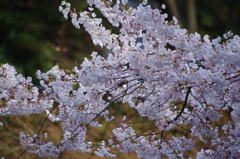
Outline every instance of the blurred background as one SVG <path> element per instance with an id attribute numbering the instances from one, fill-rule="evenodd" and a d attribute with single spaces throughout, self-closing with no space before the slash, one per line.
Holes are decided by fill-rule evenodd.
<path id="1" fill-rule="evenodd" d="M 89 35 L 85 32 L 83 28 L 77 29 L 73 27 L 69 19 L 65 20 L 62 15 L 57 9 L 62 0 L 53 0 L 55 1 L 43 0 L 39 1 L 33 0 L 0 0 L 0 64 L 7 63 L 14 66 L 18 72 L 24 75 L 33 77 L 33 81 L 36 85 L 38 81 L 35 74 L 38 69 L 43 72 L 47 71 L 57 64 L 62 68 L 71 70 L 76 63 L 81 64 L 84 57 L 90 57 L 91 52 L 95 51 L 102 53 L 106 51 L 98 46 L 94 46 Z M 168 21 L 174 16 L 178 19 L 180 26 L 188 29 L 190 33 L 198 32 L 202 35 L 208 34 L 211 39 L 222 35 L 228 31 L 232 31 L 235 34 L 240 35 L 240 0 L 216 0 L 212 1 L 206 0 L 149 0 L 150 4 L 155 8 L 159 8 L 164 3 L 167 7 L 165 11 L 169 14 Z M 4 126 L 0 127 L 0 157 L 4 156 L 8 159 L 17 158 L 24 149 L 19 143 L 19 132 L 23 130 L 31 134 L 36 134 L 41 124 L 44 119 L 44 115 L 18 116 L 10 116 L 0 117 L 0 121 L 4 122 Z M 44 131 L 51 133 L 50 138 L 57 142 L 60 138 L 61 130 L 58 123 L 47 123 L 44 128 Z M 105 138 L 108 129 L 109 132 L 115 125 L 106 125 L 106 129 L 99 129 L 97 134 L 95 129 L 89 133 L 90 138 L 96 139 Z M 93 154 L 84 155 L 77 152 L 67 152 L 60 155 L 60 158 L 100 158 Z M 73 7 L 79 10 L 85 10 L 88 6 L 84 0 L 69 0 Z M 126 115 L 134 116 L 134 112 L 128 111 L 127 105 L 124 109 L 119 109 L 120 113 L 128 112 Z M 36 155 L 26 153 L 22 158 L 28 159 L 33 158 L 40 158 Z M 137 158 L 132 154 L 124 154 L 117 157 L 120 158 Z M 140 0 L 132 0 L 130 5 L 136 6 Z M 104 20 L 104 24 L 110 27 L 109 23 Z"/>

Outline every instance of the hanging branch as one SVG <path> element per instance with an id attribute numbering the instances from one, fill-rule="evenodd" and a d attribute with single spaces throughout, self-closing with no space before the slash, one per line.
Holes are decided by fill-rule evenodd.
<path id="1" fill-rule="evenodd" d="M 186 94 L 183 106 L 180 112 L 174 119 L 175 122 L 179 117 L 180 117 L 184 110 L 187 104 L 188 97 L 190 93 L 192 87 L 188 87 L 188 90 Z M 170 121 L 169 123 L 171 123 Z"/>

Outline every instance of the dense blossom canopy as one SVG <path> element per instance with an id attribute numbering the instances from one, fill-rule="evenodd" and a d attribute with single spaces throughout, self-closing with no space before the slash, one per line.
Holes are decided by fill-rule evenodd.
<path id="1" fill-rule="evenodd" d="M 147 0 L 143 0 L 135 9 L 127 6 L 128 0 L 116 1 L 88 0 L 89 7 L 87 11 L 76 12 L 69 3 L 63 1 L 59 8 L 65 18 L 70 18 L 73 25 L 77 28 L 83 27 L 90 35 L 94 44 L 105 48 L 111 52 L 106 59 L 93 52 L 91 60 L 86 58 L 81 65 L 77 66 L 70 72 L 65 71 L 56 66 L 46 73 L 36 72 L 40 81 L 39 87 L 31 83 L 31 79 L 18 75 L 13 66 L 5 64 L 0 67 L 0 98 L 2 102 L 0 110 L 1 115 L 13 114 L 18 115 L 47 112 L 47 120 L 62 122 L 63 138 L 60 146 L 50 142 L 44 142 L 38 134 L 32 137 L 28 134 L 20 133 L 21 144 L 26 146 L 28 152 L 37 153 L 41 156 L 48 156 L 57 157 L 59 153 L 65 149 L 70 150 L 79 150 L 83 152 L 94 152 L 101 157 L 117 157 L 111 151 L 112 147 L 122 152 L 136 152 L 139 158 L 154 159 L 165 158 L 184 158 L 184 152 L 193 150 L 196 145 L 195 141 L 187 136 L 172 135 L 169 139 L 164 137 L 166 131 L 179 127 L 188 126 L 187 133 L 191 136 L 209 146 L 197 153 L 196 158 L 240 158 L 240 87 L 240 37 L 229 32 L 211 41 L 207 35 L 201 37 L 198 33 L 188 34 L 186 29 L 181 29 L 176 18 L 171 21 L 166 21 L 167 14 L 162 14 L 160 9 L 153 9 L 147 4 Z M 114 137 L 110 137 L 108 141 L 91 142 L 85 140 L 87 132 L 89 126 L 96 127 L 103 126 L 96 119 L 103 117 L 108 123 L 116 117 L 108 110 L 113 103 L 128 103 L 132 109 L 136 110 L 141 117 L 145 117 L 152 121 L 155 125 L 151 132 L 146 134 L 137 134 L 131 124 L 124 121 L 128 118 L 124 116 L 122 122 L 112 130 Z M 120 33 L 116 34 L 103 26 L 102 19 L 96 17 L 95 9 L 99 10 L 113 26 L 120 28 Z M 230 111 L 230 120 L 220 127 L 212 124 L 220 120 L 224 111 Z M 165 10 L 165 4 L 160 8 Z M 52 113 L 57 109 L 57 113 Z"/>

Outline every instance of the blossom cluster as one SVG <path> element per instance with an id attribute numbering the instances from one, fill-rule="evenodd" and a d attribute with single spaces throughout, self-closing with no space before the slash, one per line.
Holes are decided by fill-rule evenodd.
<path id="1" fill-rule="evenodd" d="M 91 60 L 86 58 L 80 66 L 76 66 L 71 72 L 67 72 L 56 66 L 46 73 L 36 72 L 40 81 L 40 86 L 33 85 L 30 78 L 25 78 L 17 74 L 14 68 L 7 64 L 0 66 L 0 98 L 2 102 L 0 111 L 0 115 L 13 114 L 17 115 L 47 112 L 47 118 L 53 122 L 62 121 L 63 139 L 60 145 L 55 145 L 51 142 L 46 143 L 36 135 L 32 137 L 24 133 L 20 133 L 22 145 L 26 146 L 29 152 L 37 153 L 41 156 L 49 156 L 56 157 L 62 150 L 79 150 L 83 152 L 93 152 L 102 157 L 117 157 L 111 153 L 111 148 L 115 148 L 122 152 L 136 152 L 139 158 L 153 159 L 166 158 L 185 158 L 183 152 L 193 150 L 196 145 L 194 138 L 207 145 L 211 145 L 196 154 L 196 158 L 240 158 L 240 110 L 239 106 L 240 100 L 240 67 L 239 63 L 240 55 L 240 37 L 229 32 L 211 41 L 207 35 L 202 37 L 198 33 L 188 34 L 186 29 L 181 29 L 176 18 L 171 21 L 166 20 L 168 14 L 162 14 L 160 10 L 151 8 L 144 0 L 135 8 L 127 7 L 127 0 L 117 1 L 88 0 L 89 9 L 79 13 L 73 10 L 70 3 L 63 1 L 59 8 L 65 18 L 71 18 L 71 22 L 77 28 L 83 27 L 90 35 L 94 44 L 105 48 L 111 52 L 105 59 L 93 51 Z M 141 117 L 145 117 L 155 125 L 151 130 L 151 133 L 136 133 L 133 125 L 123 121 L 116 128 L 112 130 L 113 136 L 106 141 L 101 141 L 97 143 L 86 141 L 86 134 L 89 126 L 96 127 L 102 126 L 97 119 L 103 117 L 107 123 L 114 120 L 115 116 L 109 110 L 112 103 L 128 103 L 132 109 L 136 110 Z M 119 28 L 120 34 L 114 33 L 102 25 L 102 19 L 96 16 L 95 9 L 99 10 L 112 25 Z M 166 133 L 176 128 L 181 128 L 185 130 L 184 126 L 189 126 L 188 133 L 193 138 L 188 138 L 184 134 L 165 137 Z M 217 128 L 213 123 L 220 120 L 226 110 L 230 111 L 230 118 L 226 125 Z M 164 9 L 165 5 L 160 8 Z M 57 113 L 53 112 L 57 109 Z"/>

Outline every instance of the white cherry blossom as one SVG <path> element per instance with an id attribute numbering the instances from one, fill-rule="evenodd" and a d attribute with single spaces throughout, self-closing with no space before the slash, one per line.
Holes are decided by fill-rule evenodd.
<path id="1" fill-rule="evenodd" d="M 156 159 L 163 157 L 172 158 L 185 158 L 184 152 L 193 150 L 196 145 L 194 139 L 209 146 L 196 154 L 196 158 L 240 158 L 240 152 L 240 110 L 239 106 L 240 100 L 240 67 L 239 63 L 240 55 L 240 37 L 230 32 L 210 41 L 208 35 L 202 36 L 197 33 L 193 34 L 188 34 L 186 29 L 181 29 L 176 18 L 170 22 L 166 20 L 168 14 L 162 14 L 158 9 L 151 9 L 150 5 L 144 0 L 135 8 L 122 9 L 122 5 L 127 5 L 127 0 L 119 0 L 114 3 L 112 1 L 88 0 L 89 9 L 80 13 L 75 13 L 70 4 L 64 1 L 60 4 L 59 11 L 63 13 L 64 18 L 71 18 L 71 21 L 76 28 L 84 28 L 90 35 L 94 44 L 105 48 L 112 52 L 106 59 L 94 52 L 91 59 L 86 58 L 81 65 L 77 66 L 70 72 L 62 70 L 57 66 L 45 73 L 38 71 L 37 75 L 40 81 L 38 86 L 33 84 L 31 78 L 25 78 L 17 73 L 13 66 L 6 64 L 0 66 L 0 98 L 1 102 L 0 115 L 12 114 L 19 115 L 47 112 L 46 118 L 53 122 L 58 121 L 62 122 L 63 138 L 60 145 L 50 142 L 46 142 L 37 134 L 32 137 L 28 134 L 20 133 L 21 144 L 31 153 L 37 153 L 41 156 L 49 156 L 56 157 L 65 149 L 72 151 L 77 150 L 84 152 L 92 152 L 102 157 L 117 157 L 111 151 L 113 147 L 125 153 L 135 152 L 139 158 Z M 153 126 L 140 133 L 135 131 L 134 124 L 124 115 L 121 122 L 112 130 L 113 136 L 106 141 L 90 141 L 86 140 L 88 127 L 102 127 L 102 123 L 96 119 L 103 118 L 107 123 L 117 119 L 112 112 L 112 103 L 119 107 L 119 103 L 128 103 L 130 107 L 136 111 L 140 117 L 147 120 Z M 102 19 L 97 17 L 96 10 L 100 11 L 114 27 L 119 27 L 120 33 L 116 34 L 103 26 Z M 220 126 L 221 130 L 213 124 L 219 122 L 225 111 L 229 111 L 231 118 L 226 124 Z M 178 128 L 186 133 L 165 137 L 169 133 Z M 59 113 L 53 113 L 56 108 Z M 165 5 L 162 5 L 161 9 L 165 9 Z M 48 138 L 46 133 L 43 138 Z"/>

